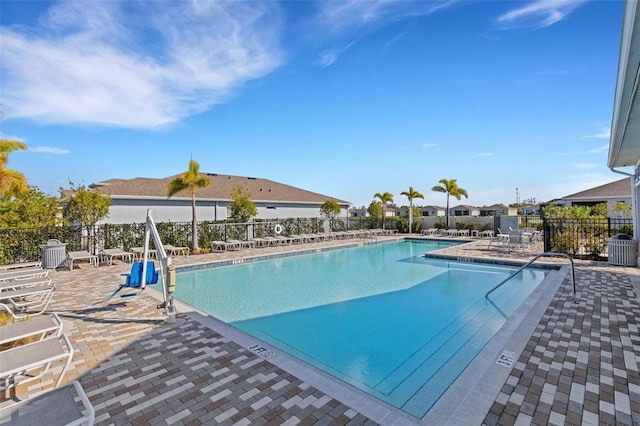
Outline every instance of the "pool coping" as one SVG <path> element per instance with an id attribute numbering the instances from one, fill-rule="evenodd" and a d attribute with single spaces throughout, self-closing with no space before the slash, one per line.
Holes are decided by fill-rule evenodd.
<path id="1" fill-rule="evenodd" d="M 570 269 L 568 266 L 541 263 L 535 266 L 555 269 L 538 286 L 498 332 L 422 418 L 415 417 L 391 405 L 280 350 L 216 318 L 185 303 L 175 300 L 175 305 L 179 312 L 215 331 L 246 349 L 256 345 L 275 355 L 265 358 L 271 363 L 375 421 L 385 425 L 432 424 L 459 426 L 479 424 L 468 419 L 484 419 L 509 375 L 513 366 L 506 368 L 495 363 L 504 349 L 520 354 Z M 378 242 L 366 241 L 333 247 L 317 248 L 299 251 L 294 250 L 287 252 L 214 262 L 205 262 L 177 267 L 180 272 L 266 260 L 358 247 L 380 243 L 403 241 L 414 239 L 401 237 Z M 426 257 L 456 261 L 520 266 L 527 262 L 515 260 L 468 257 L 440 254 L 436 252 L 427 252 Z M 149 293 L 159 300 L 163 299 L 161 291 L 155 288 Z"/>

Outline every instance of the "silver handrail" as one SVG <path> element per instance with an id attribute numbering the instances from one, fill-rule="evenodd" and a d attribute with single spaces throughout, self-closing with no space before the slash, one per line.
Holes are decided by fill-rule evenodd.
<path id="1" fill-rule="evenodd" d="M 515 272 L 495 286 L 485 294 L 485 298 L 488 298 L 489 294 L 508 281 L 525 269 L 541 257 L 556 257 L 560 256 L 569 259 L 571 267 L 571 277 L 573 293 L 574 302 L 577 303 L 576 294 L 575 274 L 574 267 L 574 262 L 572 258 L 568 255 L 564 253 L 549 252 L 545 252 L 537 255 L 532 259 Z"/>

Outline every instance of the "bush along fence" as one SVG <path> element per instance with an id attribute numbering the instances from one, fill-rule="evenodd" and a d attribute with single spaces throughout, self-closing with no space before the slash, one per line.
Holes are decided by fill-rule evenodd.
<path id="1" fill-rule="evenodd" d="M 28 261 L 36 261 L 41 259 L 40 245 L 45 244 L 50 239 L 56 239 L 66 244 L 66 251 L 86 250 L 92 253 L 97 253 L 104 248 L 119 248 L 126 250 L 144 245 L 145 223 L 135 223 L 133 224 L 108 224 L 96 225 L 90 232 L 77 226 L 67 226 L 36 228 L 12 228 L 0 229 L 0 265 Z M 325 229 L 325 218 L 290 218 L 286 219 L 254 220 L 248 223 L 236 223 L 225 221 L 206 221 L 198 222 L 198 244 L 205 251 L 210 248 L 213 241 L 233 239 L 246 240 L 255 237 L 274 236 L 276 232 L 275 225 L 279 224 L 282 229 L 281 234 L 286 235 L 344 230 L 346 229 L 345 219 L 335 219 L 330 222 L 329 229 Z M 163 244 L 191 247 L 191 222 L 163 222 L 156 225 Z"/>
<path id="2" fill-rule="evenodd" d="M 633 237 L 633 226 L 632 219 L 626 218 L 584 218 L 580 219 L 560 218 L 543 218 L 544 252 L 550 251 L 564 253 L 574 256 L 582 256 L 596 259 L 607 254 L 608 239 L 619 233 L 623 233 Z"/>

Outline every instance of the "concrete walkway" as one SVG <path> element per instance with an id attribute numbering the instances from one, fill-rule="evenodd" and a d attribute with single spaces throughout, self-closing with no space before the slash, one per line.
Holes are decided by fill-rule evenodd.
<path id="1" fill-rule="evenodd" d="M 58 290 L 48 310 L 58 312 L 76 351 L 65 381 L 79 379 L 96 409 L 97 424 L 218 424 L 226 425 L 297 424 L 373 425 L 420 424 L 420 420 L 412 418 L 358 391 L 340 386 L 277 351 L 274 357 L 261 357 L 248 349 L 250 338 L 199 312 L 180 313 L 175 323 L 167 324 L 155 307 L 158 301 L 151 289 L 138 296 L 100 304 L 123 280 L 122 274 L 129 271 L 130 264 L 116 260 L 113 266 L 94 267 L 79 262 L 74 271 L 59 270 L 49 273 Z M 567 280 L 560 287 L 509 373 L 502 387 L 495 392 L 490 410 L 475 418 L 465 419 L 472 424 L 640 424 L 640 379 L 637 362 L 640 349 L 637 321 L 640 311 L 633 284 L 638 282 L 638 269 L 618 267 L 596 262 L 576 262 L 576 271 L 579 293 L 578 303 L 574 304 Z M 174 264 L 180 266 L 326 247 L 355 243 L 334 241 L 301 246 L 253 249 L 232 252 L 173 257 Z M 441 252 L 454 258 L 478 258 L 527 260 L 542 249 L 534 246 L 525 252 L 504 253 L 487 247 L 488 240 L 479 240 Z M 17 390 L 17 398 L 53 386 L 54 376 L 48 375 L 40 382 Z"/>

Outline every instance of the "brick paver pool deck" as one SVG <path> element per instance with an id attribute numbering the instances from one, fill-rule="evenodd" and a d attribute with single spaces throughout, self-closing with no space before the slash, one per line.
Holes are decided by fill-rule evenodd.
<path id="1" fill-rule="evenodd" d="M 462 424 L 481 425 L 611 424 L 624 425 L 640 424 L 640 375 L 638 367 L 640 336 L 637 323 L 640 313 L 637 295 L 639 269 L 612 266 L 604 262 L 576 261 L 577 302 L 573 297 L 569 278 L 564 278 L 556 291 L 540 302 L 542 309 L 529 328 L 517 326 L 523 344 L 511 367 L 498 366 L 503 372 L 492 376 L 491 369 L 475 373 L 480 378 L 467 395 L 449 397 L 457 407 L 446 407 L 438 414 L 429 413 L 424 419 L 415 419 L 359 391 L 335 381 L 276 350 L 273 357 L 263 358 L 248 349 L 253 339 L 212 318 L 181 306 L 175 323 L 166 323 L 160 310 L 156 310 L 157 296 L 150 289 L 135 297 L 113 299 L 109 304 L 100 303 L 112 293 L 130 267 L 126 262 L 114 261 L 114 265 L 95 268 L 85 263 L 78 263 L 73 271 L 60 270 L 49 273 L 57 290 L 48 311 L 59 313 L 75 350 L 73 362 L 63 381 L 79 380 L 96 408 L 96 424 L 117 424 L 326 425 Z M 352 243 L 348 241 L 278 248 L 247 249 L 235 252 L 173 257 L 173 264 L 180 266 Z M 541 247 L 533 247 L 524 252 L 504 253 L 487 247 L 488 241 L 476 240 L 471 243 L 444 250 L 443 254 L 462 259 L 482 258 L 528 260 L 541 251 Z M 27 394 L 52 387 L 56 377 L 51 373 L 37 383 L 18 388 L 15 397 L 24 398 Z M 475 397 L 473 389 L 480 389 L 481 398 Z"/>

